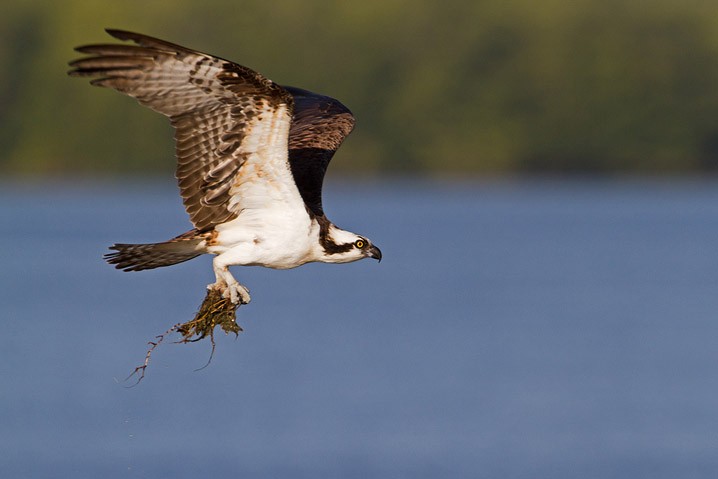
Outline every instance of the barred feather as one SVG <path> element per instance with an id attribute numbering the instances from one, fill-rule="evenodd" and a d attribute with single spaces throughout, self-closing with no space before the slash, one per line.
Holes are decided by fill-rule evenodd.
<path id="1" fill-rule="evenodd" d="M 107 262 L 124 271 L 138 271 L 173 265 L 190 260 L 204 253 L 205 239 L 197 236 L 194 230 L 166 242 L 146 244 L 115 244 L 109 248 L 116 251 L 107 254 L 103 257 Z"/>

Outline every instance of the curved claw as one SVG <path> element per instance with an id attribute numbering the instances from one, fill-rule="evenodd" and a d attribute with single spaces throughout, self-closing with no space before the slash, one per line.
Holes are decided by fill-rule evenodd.
<path id="1" fill-rule="evenodd" d="M 248 288 L 236 282 L 229 284 L 222 282 L 219 282 L 208 285 L 207 289 L 214 289 L 219 291 L 224 299 L 229 299 L 234 304 L 248 304 L 251 300 Z"/>
<path id="2" fill-rule="evenodd" d="M 223 293 L 223 297 L 230 299 L 232 303 L 237 304 L 248 304 L 251 300 L 250 294 L 248 289 L 244 286 L 238 283 L 235 283 L 228 286 L 226 290 Z"/>

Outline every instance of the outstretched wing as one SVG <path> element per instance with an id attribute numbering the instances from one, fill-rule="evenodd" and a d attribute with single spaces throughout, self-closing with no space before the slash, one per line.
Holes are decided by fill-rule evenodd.
<path id="1" fill-rule="evenodd" d="M 137 45 L 105 44 L 78 47 L 77 51 L 91 55 L 71 63 L 70 75 L 95 77 L 91 84 L 112 88 L 135 98 L 142 104 L 168 117 L 175 128 L 176 152 L 178 163 L 176 173 L 185 208 L 194 226 L 201 231 L 233 219 L 242 209 L 267 207 L 274 202 L 302 204 L 287 161 L 287 143 L 293 108 L 293 97 L 285 89 L 254 71 L 226 60 L 143 35 L 119 30 L 106 30 L 115 38 L 132 41 Z"/>
<path id="2" fill-rule="evenodd" d="M 284 89 L 294 96 L 294 112 L 289 135 L 289 161 L 296 185 L 307 207 L 317 216 L 323 216 L 322 199 L 322 191 L 323 179 L 330 160 L 345 138 L 353 129 L 355 122 L 352 112 L 337 100 L 294 87 L 285 86 Z"/>

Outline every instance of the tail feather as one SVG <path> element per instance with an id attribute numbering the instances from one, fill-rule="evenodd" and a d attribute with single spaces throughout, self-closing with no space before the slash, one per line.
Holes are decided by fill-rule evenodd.
<path id="1" fill-rule="evenodd" d="M 107 262 L 124 271 L 138 271 L 173 265 L 187 261 L 203 254 L 204 238 L 186 234 L 165 242 L 146 244 L 114 244 L 109 248 L 114 251 L 103 256 Z"/>

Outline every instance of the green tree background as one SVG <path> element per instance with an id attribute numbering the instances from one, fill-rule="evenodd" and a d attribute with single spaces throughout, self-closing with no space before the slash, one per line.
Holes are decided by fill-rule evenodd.
<path id="1" fill-rule="evenodd" d="M 352 109 L 359 123 L 333 163 L 332 171 L 358 174 L 386 171 L 439 175 L 549 173 L 703 173 L 718 170 L 718 6 L 714 0 L 542 0 L 463 0 L 451 1 L 367 0 L 360 2 L 307 0 L 161 1 L 12 0 L 0 6 L 0 174 L 58 176 L 69 174 L 106 175 L 169 172 L 174 168 L 170 127 L 164 118 L 109 90 L 93 89 L 84 81 L 65 76 L 76 45 L 109 41 L 102 27 L 132 29 L 221 56 L 256 69 L 279 83 L 299 86 L 336 97 Z"/>

